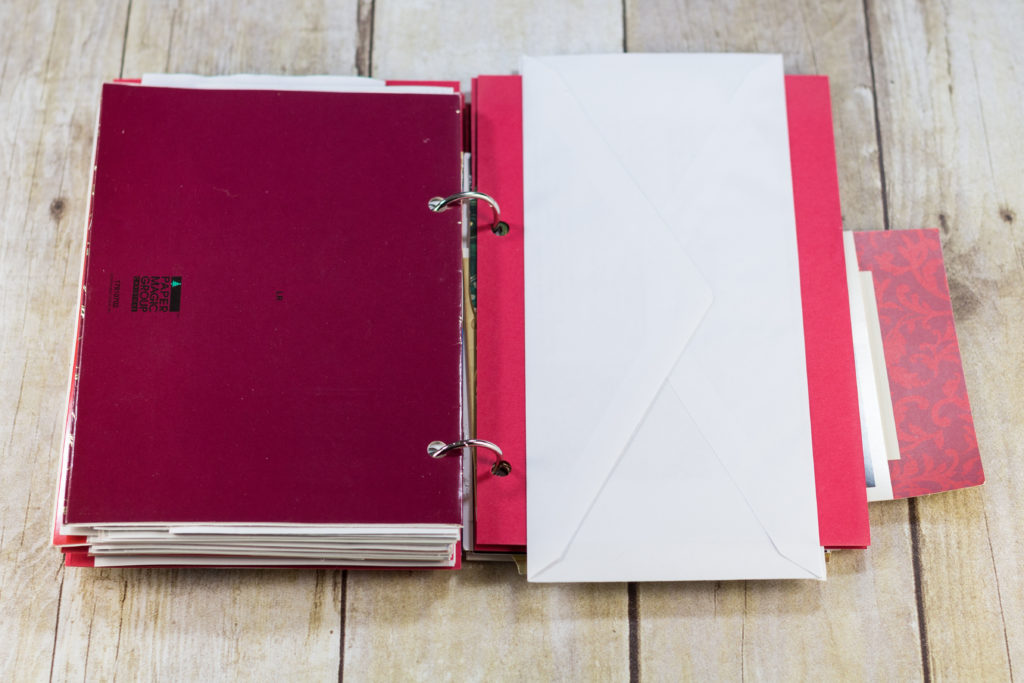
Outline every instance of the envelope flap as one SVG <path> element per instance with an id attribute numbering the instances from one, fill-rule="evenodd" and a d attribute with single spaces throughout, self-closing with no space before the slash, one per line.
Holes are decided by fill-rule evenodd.
<path id="1" fill-rule="evenodd" d="M 556 79 L 612 154 L 659 210 L 666 210 L 665 218 L 675 229 L 688 224 L 676 210 L 689 206 L 694 199 L 707 195 L 702 192 L 716 168 L 731 168 L 736 158 L 751 154 L 749 145 L 765 138 L 738 139 L 736 135 L 751 131 L 750 119 L 744 120 L 752 107 L 763 102 L 764 87 L 772 87 L 772 76 L 782 67 L 778 55 L 726 54 L 631 54 L 533 59 L 537 69 L 546 68 L 551 79 Z M 671 131 L 655 123 L 671 119 Z"/>
<path id="2" fill-rule="evenodd" d="M 524 163 L 533 172 L 526 176 L 525 258 L 528 493 L 528 529 L 545 528 L 545 534 L 528 533 L 532 570 L 559 556 L 587 512 L 710 303 L 712 294 L 658 212 L 605 143 L 556 74 L 530 60 L 524 62 L 524 136 L 532 140 L 525 153 L 539 145 L 549 155 L 574 160 L 571 174 L 548 164 Z M 544 100 L 546 119 L 531 117 L 530 99 Z"/>

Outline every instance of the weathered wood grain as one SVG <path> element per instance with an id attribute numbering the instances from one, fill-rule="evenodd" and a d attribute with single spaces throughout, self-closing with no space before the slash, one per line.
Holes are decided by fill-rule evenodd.
<path id="1" fill-rule="evenodd" d="M 165 570 L 92 571 L 66 570 L 56 637 L 49 635 L 54 649 L 54 676 L 61 679 L 107 679 L 142 676 L 168 680 L 204 680 L 248 678 L 271 680 L 282 678 L 319 679 L 336 677 L 340 667 L 342 576 L 341 572 L 171 569 Z M 356 3 L 297 2 L 285 9 L 277 3 L 152 3 L 132 1 L 126 26 L 124 12 L 117 21 L 118 55 L 124 39 L 124 74 L 134 76 L 146 71 L 307 73 L 312 72 L 352 73 L 355 69 Z M 85 78 L 91 109 L 101 75 L 114 76 L 116 72 Z M 65 344 L 71 339 L 57 329 L 52 336 Z M 76 171 L 83 183 L 87 176 L 85 167 Z M 90 119 L 82 144 L 92 134 Z M 46 553 L 54 567 L 58 559 Z"/>
<path id="2" fill-rule="evenodd" d="M 117 73 L 127 3 L 84 2 L 76 5 L 54 2 L 19 2 L 0 5 L 0 170 L 0 461 L 0 679 L 43 680 L 49 675 L 63 573 L 59 555 L 48 547 L 52 529 L 55 478 L 65 412 L 91 148 L 99 80 Z"/>
<path id="3" fill-rule="evenodd" d="M 440 0 L 436 2 L 405 2 L 401 0 L 376 0 L 374 4 L 372 76 L 385 78 L 460 80 L 467 91 L 470 78 L 483 74 L 505 74 L 518 72 L 519 56 L 524 55 L 622 52 L 623 46 L 622 3 L 618 0 L 593 0 L 567 3 L 538 0 L 458 2 Z"/>
<path id="4" fill-rule="evenodd" d="M 304 74 L 356 74 L 357 38 L 357 0 L 293 0 L 289 2 L 249 2 L 245 0 L 206 2 L 199 0 L 133 0 L 126 39 L 124 77 L 136 77 L 145 72 L 196 73 L 204 75 L 236 73 Z"/>
<path id="5" fill-rule="evenodd" d="M 471 563 L 458 572 L 349 572 L 348 577 L 344 659 L 344 679 L 358 681 L 429 680 L 512 680 L 533 681 L 550 680 L 617 681 L 629 678 L 627 607 L 625 584 L 558 585 L 554 584 L 528 584 L 511 563 Z"/>
<path id="6" fill-rule="evenodd" d="M 67 570 L 64 584 L 52 674 L 59 680 L 113 680 L 117 678 L 179 681 L 244 680 L 264 681 L 336 679 L 340 665 L 340 634 L 341 572 L 290 570 L 223 570 L 181 569 Z"/>
<path id="7" fill-rule="evenodd" d="M 798 582 L 721 582 L 710 584 L 641 584 L 638 589 L 640 626 L 639 660 L 642 677 L 654 680 L 706 680 L 710 679 L 803 680 L 838 674 L 845 680 L 911 680 L 921 676 L 920 654 L 917 637 L 913 581 L 906 551 L 910 532 L 902 508 L 884 505 L 872 507 L 872 552 L 849 551 L 834 553 L 828 565 L 828 583 Z"/>
<path id="8" fill-rule="evenodd" d="M 827 672 L 841 672 L 854 679 L 905 679 L 920 676 L 921 668 L 911 545 L 906 503 L 876 504 L 871 511 L 872 549 L 834 553 L 828 567 L 828 582 L 749 582 L 745 584 L 672 584 L 639 586 L 640 672 L 657 680 L 680 677 L 753 677 L 757 679 L 810 679 Z M 844 226 L 851 229 L 877 229 L 885 227 L 864 8 L 860 2 L 814 3 L 773 3 L 736 1 L 715 3 L 632 0 L 628 1 L 626 45 L 630 51 L 735 52 L 778 52 L 784 55 L 787 73 L 821 73 L 830 77 Z"/>
<path id="9" fill-rule="evenodd" d="M 924 498 L 917 502 L 926 663 L 935 679 L 1008 679 L 1024 657 L 1024 580 L 1021 573 L 1024 472 L 1020 434 L 1024 433 L 1024 355 L 1020 341 L 1024 333 L 1021 217 L 1024 213 L 1024 112 L 1024 58 L 1019 48 L 1024 8 L 1019 2 L 869 3 L 885 176 L 892 228 L 940 227 L 966 374 L 987 481 L 980 489 Z"/>

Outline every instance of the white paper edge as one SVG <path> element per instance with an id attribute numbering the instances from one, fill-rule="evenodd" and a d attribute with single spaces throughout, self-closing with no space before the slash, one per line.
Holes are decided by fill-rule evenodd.
<path id="1" fill-rule="evenodd" d="M 843 234 L 844 252 L 849 296 L 861 425 L 867 455 L 870 460 L 875 480 L 875 487 L 867 487 L 867 498 L 869 502 L 892 499 L 892 490 L 880 407 L 878 403 L 878 392 L 875 373 L 872 366 L 871 349 L 863 290 L 857 261 L 856 248 L 853 233 L 848 231 Z"/>

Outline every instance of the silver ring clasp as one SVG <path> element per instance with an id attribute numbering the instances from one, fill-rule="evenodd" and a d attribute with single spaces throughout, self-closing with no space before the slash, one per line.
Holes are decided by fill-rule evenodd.
<path id="1" fill-rule="evenodd" d="M 511 471 L 511 465 L 503 459 L 503 454 L 500 447 L 489 441 L 477 439 L 468 439 L 447 443 L 440 441 L 434 441 L 427 445 L 427 453 L 433 458 L 443 458 L 453 452 L 467 447 L 482 448 L 492 451 L 496 459 L 490 470 L 496 476 L 507 476 Z"/>
<path id="2" fill-rule="evenodd" d="M 500 220 L 500 207 L 495 199 L 485 193 L 474 191 L 464 191 L 445 197 L 433 197 L 428 202 L 428 207 L 431 211 L 439 213 L 448 209 L 453 204 L 468 200 L 478 200 L 487 203 L 492 209 L 494 213 L 494 219 L 491 225 L 491 231 L 500 236 L 508 233 L 509 227 L 507 223 Z"/>

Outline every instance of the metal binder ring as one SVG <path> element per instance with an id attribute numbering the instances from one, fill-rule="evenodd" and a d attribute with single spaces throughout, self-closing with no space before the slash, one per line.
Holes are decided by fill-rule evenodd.
<path id="1" fill-rule="evenodd" d="M 500 209 L 496 200 L 490 196 L 484 193 L 476 191 L 466 191 L 454 194 L 444 198 L 440 197 L 433 197 L 428 202 L 428 206 L 431 211 L 440 212 L 447 210 L 451 204 L 465 200 L 472 199 L 483 201 L 490 205 L 494 213 L 494 220 L 491 227 L 492 231 L 497 235 L 502 236 L 508 233 L 509 227 L 507 223 L 500 220 Z"/>
<path id="2" fill-rule="evenodd" d="M 467 439 L 448 443 L 441 441 L 434 441 L 427 445 L 427 453 L 434 458 L 443 458 L 452 452 L 466 447 L 483 448 L 490 450 L 495 453 L 496 460 L 491 469 L 492 474 L 499 476 L 507 476 L 511 471 L 511 465 L 506 461 L 502 459 L 503 454 L 499 446 L 491 442 L 478 439 Z"/>

